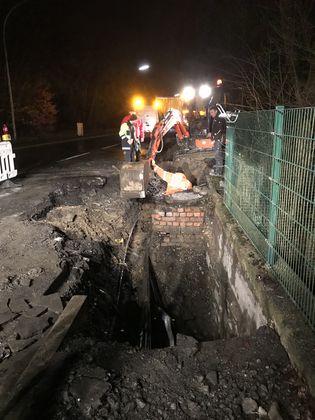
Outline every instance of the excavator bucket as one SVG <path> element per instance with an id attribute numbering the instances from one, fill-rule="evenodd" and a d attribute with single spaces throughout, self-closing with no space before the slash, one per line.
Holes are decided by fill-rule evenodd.
<path id="1" fill-rule="evenodd" d="M 120 172 L 120 194 L 122 198 L 145 198 L 146 192 L 148 186 L 150 175 L 151 169 L 149 160 L 144 160 L 139 162 L 123 163 Z"/>

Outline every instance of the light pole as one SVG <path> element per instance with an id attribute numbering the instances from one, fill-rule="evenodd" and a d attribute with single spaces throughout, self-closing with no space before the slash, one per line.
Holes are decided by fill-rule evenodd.
<path id="1" fill-rule="evenodd" d="M 13 137 L 15 141 L 17 138 L 16 126 L 15 117 L 15 112 L 14 101 L 13 97 L 11 79 L 10 72 L 10 68 L 9 64 L 7 47 L 6 40 L 6 26 L 9 19 L 13 12 L 19 7 L 27 1 L 28 0 L 22 0 L 10 9 L 6 16 L 4 20 L 3 27 L 3 31 L 2 35 L 3 41 L 3 45 L 5 60 L 6 75 L 7 77 L 9 96 L 10 102 L 11 116 L 13 132 Z"/>

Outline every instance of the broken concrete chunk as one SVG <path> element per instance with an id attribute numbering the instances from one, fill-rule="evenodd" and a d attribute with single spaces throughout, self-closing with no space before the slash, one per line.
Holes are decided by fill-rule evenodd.
<path id="1" fill-rule="evenodd" d="M 8 341 L 8 345 L 13 353 L 15 353 L 21 351 L 25 349 L 37 341 L 36 338 L 31 338 L 27 339 L 11 339 Z"/>
<path id="2" fill-rule="evenodd" d="M 262 407 L 260 406 L 259 405 L 258 412 L 259 419 L 267 419 L 268 415 L 267 411 Z"/>
<path id="3" fill-rule="evenodd" d="M 46 307 L 51 311 L 56 313 L 59 314 L 63 311 L 63 305 L 60 297 L 58 293 L 53 293 L 55 294 L 45 295 L 40 295 L 36 296 L 32 299 L 31 304 L 33 306 L 42 306 Z"/>
<path id="4" fill-rule="evenodd" d="M 280 411 L 278 403 L 274 401 L 271 405 L 271 406 L 269 410 L 268 415 L 270 420 L 283 420 L 283 418 L 280 414 Z"/>
<path id="5" fill-rule="evenodd" d="M 0 313 L 0 324 L 1 326 L 19 317 L 19 314 L 13 313 L 8 309 L 6 312 Z"/>
<path id="6" fill-rule="evenodd" d="M 44 331 L 52 325 L 57 316 L 54 312 L 49 311 L 42 316 L 30 318 L 25 316 L 26 315 L 21 315 L 17 322 L 15 331 L 18 338 L 23 339 L 27 339 L 43 333 Z"/>
<path id="7" fill-rule="evenodd" d="M 242 409 L 245 415 L 254 414 L 256 411 L 257 413 L 258 406 L 257 402 L 251 398 L 244 398 L 242 402 Z"/>
<path id="8" fill-rule="evenodd" d="M 18 297 L 12 296 L 10 300 L 8 305 L 11 311 L 18 314 L 23 312 L 29 309 L 30 307 L 23 296 L 16 296 Z"/>
<path id="9" fill-rule="evenodd" d="M 29 308 L 25 311 L 23 313 L 24 316 L 28 318 L 30 318 L 37 317 L 43 315 L 46 311 L 47 313 L 47 307 L 43 306 L 34 306 L 36 307 Z"/>

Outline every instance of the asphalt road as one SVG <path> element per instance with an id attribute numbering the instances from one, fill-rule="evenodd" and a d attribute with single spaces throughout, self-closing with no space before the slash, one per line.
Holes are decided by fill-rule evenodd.
<path id="1" fill-rule="evenodd" d="M 98 150 L 102 151 L 102 154 L 107 153 L 114 157 L 119 159 L 120 143 L 119 137 L 111 134 L 106 135 L 67 139 L 55 142 L 44 143 L 40 143 L 29 145 L 13 145 L 13 149 L 16 156 L 15 161 L 15 165 L 20 175 L 28 173 L 35 169 L 60 161 L 69 161 L 86 156 Z"/>

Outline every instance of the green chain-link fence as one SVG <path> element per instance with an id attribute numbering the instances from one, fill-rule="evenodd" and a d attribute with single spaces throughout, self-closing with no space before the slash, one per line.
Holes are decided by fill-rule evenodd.
<path id="1" fill-rule="evenodd" d="M 286 109 L 277 106 L 276 110 L 241 113 L 235 126 L 228 127 L 225 170 L 225 204 L 270 267 L 275 276 L 304 315 L 311 326 L 315 330 L 315 108 Z"/>

